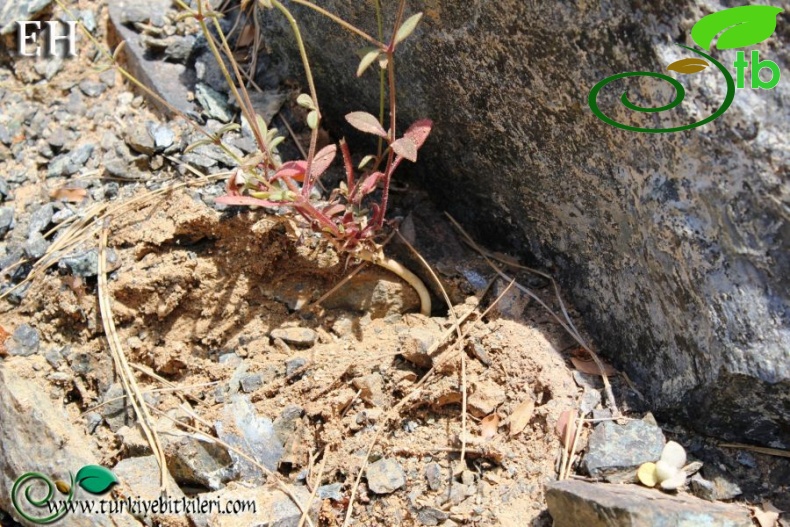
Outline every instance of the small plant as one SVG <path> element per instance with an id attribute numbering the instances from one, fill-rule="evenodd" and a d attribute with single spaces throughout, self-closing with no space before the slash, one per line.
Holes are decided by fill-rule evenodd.
<path id="1" fill-rule="evenodd" d="M 218 23 L 218 13 L 208 9 L 202 0 L 198 0 L 196 10 L 178 2 L 185 11 L 182 16 L 193 17 L 197 20 L 257 142 L 260 152 L 243 161 L 226 183 L 227 195 L 218 198 L 217 202 L 232 205 L 248 205 L 269 208 L 288 208 L 305 221 L 311 230 L 321 233 L 339 253 L 376 264 L 398 275 L 416 289 L 421 301 L 421 313 L 430 315 L 431 303 L 427 289 L 419 278 L 397 262 L 385 256 L 381 245 L 375 240 L 384 228 L 392 175 L 403 160 L 416 161 L 418 152 L 431 132 L 432 122 L 426 118 L 415 122 L 398 138 L 396 123 L 397 109 L 394 68 L 395 52 L 398 45 L 414 31 L 422 16 L 420 12 L 403 21 L 405 1 L 400 1 L 391 40 L 385 44 L 306 0 L 293 1 L 317 11 L 374 45 L 363 49 L 357 75 L 361 76 L 372 64 L 378 63 L 381 69 L 381 114 L 378 118 L 368 112 L 356 111 L 346 115 L 346 119 L 355 129 L 380 137 L 378 154 L 365 157 L 355 170 L 347 143 L 341 139 L 340 147 L 346 178 L 324 198 L 316 190 L 316 185 L 336 157 L 337 145 L 330 145 L 316 152 L 317 136 L 321 118 L 320 108 L 303 40 L 297 23 L 286 7 L 278 0 L 258 0 L 265 9 L 277 9 L 287 18 L 295 35 L 311 94 L 300 94 L 296 103 L 308 110 L 307 123 L 312 132 L 307 159 L 282 162 L 277 154 L 277 147 L 284 139 L 276 129 L 268 129 L 264 119 L 256 115 L 244 85 L 233 81 L 242 77 L 227 41 Z M 193 144 L 191 148 L 209 142 L 221 145 L 221 133 L 239 126 L 229 124 L 218 134 Z M 385 95 L 389 96 L 389 128 L 383 126 Z M 219 38 L 216 42 L 208 27 L 208 20 L 212 20 Z M 228 59 L 233 75 L 224 64 L 223 53 Z M 380 198 L 374 200 L 373 193 L 381 186 Z"/>

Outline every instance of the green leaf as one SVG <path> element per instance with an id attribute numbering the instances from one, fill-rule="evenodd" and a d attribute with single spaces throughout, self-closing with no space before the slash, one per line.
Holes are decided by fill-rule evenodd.
<path id="1" fill-rule="evenodd" d="M 312 130 L 313 130 L 317 129 L 318 125 L 318 112 L 315 110 L 313 110 L 308 113 L 307 117 L 307 121 L 308 127 Z"/>
<path id="2" fill-rule="evenodd" d="M 402 137 L 391 144 L 393 151 L 398 155 L 412 162 L 416 162 L 417 156 L 417 147 L 413 140 L 407 137 Z"/>
<path id="3" fill-rule="evenodd" d="M 364 168 L 369 162 L 375 159 L 375 155 L 366 155 L 360 162 L 358 166 L 360 170 Z"/>
<path id="4" fill-rule="evenodd" d="M 184 149 L 183 154 L 189 153 L 190 152 L 196 148 L 200 146 L 212 144 L 214 143 L 214 139 L 201 139 L 189 145 Z"/>
<path id="5" fill-rule="evenodd" d="M 268 146 L 270 150 L 273 150 L 286 139 L 285 138 L 284 136 L 279 136 L 270 141 L 268 145 Z"/>
<path id="6" fill-rule="evenodd" d="M 356 74 L 357 77 L 361 77 L 364 72 L 379 56 L 381 52 L 379 48 L 375 47 L 366 47 L 361 49 L 358 53 L 361 58 Z"/>
<path id="7" fill-rule="evenodd" d="M 298 96 L 296 101 L 298 105 L 305 108 L 309 110 L 315 110 L 315 106 L 312 98 L 307 94 L 303 93 Z"/>
<path id="8" fill-rule="evenodd" d="M 395 37 L 395 43 L 396 45 L 402 41 L 410 35 L 415 29 L 423 15 L 422 11 L 410 17 L 404 22 L 398 30 Z"/>
<path id="9" fill-rule="evenodd" d="M 75 478 L 75 483 L 88 492 L 94 494 L 102 494 L 106 492 L 115 484 L 119 483 L 118 479 L 110 470 L 98 465 L 86 465 L 79 470 Z"/>
<path id="10" fill-rule="evenodd" d="M 716 47 L 723 50 L 749 46 L 760 43 L 770 37 L 776 29 L 776 17 L 783 9 L 771 6 L 753 5 L 748 5 L 728 9 L 705 16 L 694 25 L 691 31 L 691 36 L 695 43 L 706 50 L 710 50 L 714 39 L 718 34 L 724 31 L 716 43 Z"/>
<path id="11" fill-rule="evenodd" d="M 257 114 L 256 115 L 256 120 L 260 133 L 264 136 L 266 136 L 268 132 L 267 127 L 267 125 L 265 119 L 261 116 Z"/>
<path id="12" fill-rule="evenodd" d="M 367 112 L 359 111 L 348 113 L 345 117 L 348 123 L 358 130 L 367 133 L 379 136 L 383 138 L 387 138 L 387 133 L 379 122 L 378 118 Z"/>

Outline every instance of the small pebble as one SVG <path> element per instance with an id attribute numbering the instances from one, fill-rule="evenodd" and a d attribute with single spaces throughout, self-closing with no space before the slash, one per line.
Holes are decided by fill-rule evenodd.
<path id="1" fill-rule="evenodd" d="M 40 344 L 40 339 L 39 332 L 34 328 L 28 324 L 22 324 L 16 328 L 12 335 L 12 342 L 8 347 L 11 355 L 25 356 L 29 356 L 38 352 Z"/>
<path id="2" fill-rule="evenodd" d="M 30 258 L 36 260 L 42 257 L 46 252 L 50 244 L 41 233 L 36 232 L 31 235 L 25 244 L 24 250 L 26 255 Z"/>
<path id="3" fill-rule="evenodd" d="M 383 458 L 369 465 L 366 470 L 366 475 L 369 489 L 376 494 L 389 494 L 406 485 L 406 479 L 405 474 L 400 464 L 394 460 Z"/>
<path id="4" fill-rule="evenodd" d="M 36 209 L 30 216 L 28 227 L 28 237 L 34 233 L 42 232 L 51 224 L 54 213 L 54 208 L 51 203 L 47 203 Z"/>
<path id="5" fill-rule="evenodd" d="M 14 209 L 10 207 L 0 207 L 0 238 L 4 236 L 7 232 L 13 228 L 14 220 Z"/>
<path id="6" fill-rule="evenodd" d="M 270 336 L 273 340 L 278 338 L 290 345 L 302 347 L 310 347 L 317 341 L 317 334 L 313 329 L 296 327 L 294 328 L 279 328 L 271 331 Z"/>
<path id="7" fill-rule="evenodd" d="M 441 467 L 437 462 L 433 462 L 426 465 L 425 470 L 425 474 L 428 485 L 429 488 L 434 491 L 441 489 L 442 483 Z"/>
<path id="8" fill-rule="evenodd" d="M 90 80 L 86 79 L 79 83 L 79 88 L 86 96 L 94 98 L 99 96 L 105 91 L 107 87 L 104 83 Z"/>
<path id="9" fill-rule="evenodd" d="M 299 357 L 295 357 L 297 358 L 289 359 L 286 363 L 286 376 L 289 376 L 298 370 L 302 367 L 307 363 L 306 359 Z"/>

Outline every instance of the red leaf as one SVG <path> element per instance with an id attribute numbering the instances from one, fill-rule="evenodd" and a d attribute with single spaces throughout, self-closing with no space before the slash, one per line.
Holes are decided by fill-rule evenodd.
<path id="1" fill-rule="evenodd" d="M 337 149 L 336 145 L 330 144 L 316 153 L 311 166 L 311 178 L 318 178 L 328 169 L 335 157 Z"/>
<path id="2" fill-rule="evenodd" d="M 383 172 L 378 172 L 378 171 L 371 174 L 364 179 L 360 184 L 358 189 L 359 197 L 360 198 L 374 191 L 377 183 L 380 178 L 384 176 Z"/>
<path id="3" fill-rule="evenodd" d="M 346 120 L 355 128 L 363 132 L 373 134 L 387 139 L 387 133 L 381 125 L 376 117 L 367 112 L 357 111 L 359 112 L 351 112 L 345 116 Z"/>
<path id="4" fill-rule="evenodd" d="M 297 181 L 303 181 L 306 168 L 306 161 L 300 160 L 298 161 L 290 161 L 283 163 L 271 179 L 273 181 L 283 178 L 288 177 Z"/>
<path id="5" fill-rule="evenodd" d="M 326 207 L 323 212 L 327 217 L 331 218 L 336 215 L 344 211 L 346 207 L 341 204 L 337 204 Z"/>
<path id="6" fill-rule="evenodd" d="M 215 202 L 227 205 L 252 205 L 268 207 L 279 207 L 283 205 L 283 203 L 264 200 L 247 196 L 233 196 L 228 195 L 215 198 Z"/>
<path id="7" fill-rule="evenodd" d="M 413 162 L 416 162 L 417 156 L 417 147 L 414 141 L 410 138 L 405 136 L 391 143 L 391 147 L 396 154 L 401 157 Z"/>
<path id="8" fill-rule="evenodd" d="M 431 131 L 433 123 L 430 119 L 422 119 L 413 123 L 404 134 L 404 137 L 410 138 L 414 143 L 417 149 L 421 148 Z"/>

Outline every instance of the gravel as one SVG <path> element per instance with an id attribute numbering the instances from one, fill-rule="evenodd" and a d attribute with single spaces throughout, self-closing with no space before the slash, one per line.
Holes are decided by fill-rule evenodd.
<path id="1" fill-rule="evenodd" d="M 7 232 L 13 228 L 14 222 L 14 209 L 10 207 L 0 207 L 0 237 L 4 237 Z"/>
<path id="2" fill-rule="evenodd" d="M 28 324 L 22 324 L 16 328 L 13 333 L 10 345 L 8 347 L 10 355 L 29 356 L 38 352 L 40 344 L 40 339 L 39 332 L 34 328 Z"/>

